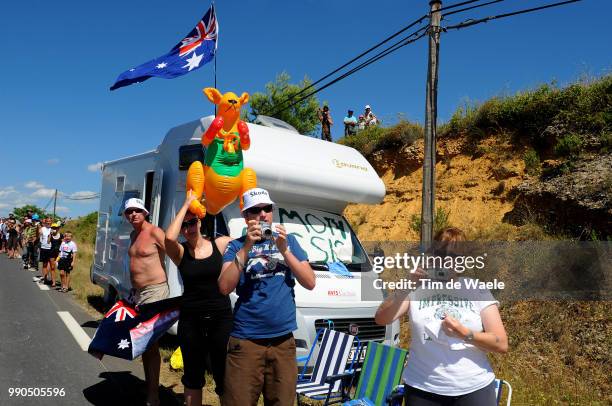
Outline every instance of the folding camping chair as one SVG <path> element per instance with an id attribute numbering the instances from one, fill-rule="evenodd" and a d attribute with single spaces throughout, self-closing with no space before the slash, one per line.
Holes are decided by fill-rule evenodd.
<path id="1" fill-rule="evenodd" d="M 364 362 L 361 371 L 354 398 L 350 399 L 349 393 L 355 373 L 355 371 L 348 371 L 343 374 L 327 377 L 326 382 L 331 383 L 339 380 L 341 383 L 340 387 L 341 399 L 343 405 L 350 406 L 354 405 L 373 406 L 380 406 L 391 403 L 392 399 L 392 393 L 399 383 L 408 352 L 407 350 L 402 349 L 373 342 L 368 343 Z"/>
<path id="2" fill-rule="evenodd" d="M 352 369 L 355 358 L 357 358 L 360 350 L 360 343 L 357 337 L 330 329 L 325 328 L 318 331 L 313 345 L 308 356 L 305 361 L 302 372 L 299 376 L 296 391 L 297 404 L 301 406 L 300 399 L 301 396 L 316 400 L 321 400 L 325 399 L 325 405 L 329 404 L 330 399 L 335 399 L 340 397 L 339 391 L 341 383 L 339 380 L 332 383 L 326 383 L 325 380 L 328 376 L 340 374 L 344 373 L 354 342 L 357 344 L 355 355 L 350 363 L 349 370 Z M 311 375 L 306 375 L 306 369 L 320 336 L 322 336 L 314 366 Z"/>
<path id="3" fill-rule="evenodd" d="M 503 385 L 506 385 L 508 388 L 508 393 L 507 397 L 506 406 L 510 406 L 511 404 L 512 392 L 512 388 L 509 382 L 500 379 L 496 379 L 495 381 L 496 389 L 496 395 L 497 405 L 499 406 L 500 404 L 503 393 Z"/>

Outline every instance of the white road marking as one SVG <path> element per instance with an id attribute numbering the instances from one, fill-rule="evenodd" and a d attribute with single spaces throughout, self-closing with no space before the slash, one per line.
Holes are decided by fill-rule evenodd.
<path id="1" fill-rule="evenodd" d="M 91 339 L 85 332 L 78 323 L 69 312 L 65 311 L 58 311 L 57 313 L 73 336 L 83 351 L 87 351 L 88 348 L 91 341 Z"/>
<path id="2" fill-rule="evenodd" d="M 50 287 L 45 284 L 41 284 L 37 282 L 37 287 L 38 285 L 39 289 L 44 291 L 46 290 L 50 290 Z"/>

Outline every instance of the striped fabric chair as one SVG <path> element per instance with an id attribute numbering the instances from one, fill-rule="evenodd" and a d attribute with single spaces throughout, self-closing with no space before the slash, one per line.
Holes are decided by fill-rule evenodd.
<path id="1" fill-rule="evenodd" d="M 315 343 L 318 341 L 318 337 L 322 334 L 322 337 L 314 367 L 311 375 L 306 380 L 304 372 L 300 375 L 296 389 L 297 402 L 300 406 L 300 396 L 318 400 L 328 398 L 326 404 L 333 396 L 329 396 L 339 392 L 341 382 L 326 383 L 325 381 L 328 376 L 340 374 L 344 373 L 347 363 L 354 342 L 359 340 L 354 336 L 326 328 L 318 331 Z M 309 359 L 316 344 L 314 344 L 310 354 L 304 365 L 305 371 Z M 359 347 L 355 353 L 359 354 Z"/>
<path id="2" fill-rule="evenodd" d="M 499 406 L 501 404 L 501 400 L 503 395 L 503 386 L 506 385 L 508 393 L 506 399 L 506 406 L 510 406 L 511 405 L 512 393 L 512 387 L 509 382 L 504 380 L 498 379 L 495 380 L 496 390 L 497 405 Z"/>
<path id="3" fill-rule="evenodd" d="M 350 389 L 352 378 L 351 373 L 340 374 L 329 378 L 329 380 L 335 379 L 341 381 L 341 391 L 343 395 L 344 406 L 381 406 L 389 403 L 388 399 L 394 389 L 398 386 L 405 363 L 408 352 L 403 349 L 381 344 L 374 342 L 368 343 L 364 363 L 360 375 L 355 394 L 353 399 L 349 401 L 348 393 Z"/>

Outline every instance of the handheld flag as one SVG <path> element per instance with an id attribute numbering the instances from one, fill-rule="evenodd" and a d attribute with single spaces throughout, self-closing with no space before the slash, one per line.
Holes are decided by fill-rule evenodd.
<path id="1" fill-rule="evenodd" d="M 147 348 L 159 338 L 178 320 L 181 297 L 162 300 L 149 305 L 139 306 L 138 311 L 126 301 L 120 300 L 108 311 L 98 327 L 88 349 L 89 353 L 100 359 L 105 354 L 129 360 L 133 360 L 145 352 Z"/>
<path id="2" fill-rule="evenodd" d="M 166 54 L 129 70 L 120 75 L 109 90 L 113 90 L 136 83 L 142 82 L 152 77 L 157 77 L 169 79 L 184 75 L 204 65 L 214 57 L 217 47 L 218 25 L 213 4 L 209 9 L 193 30 Z"/>

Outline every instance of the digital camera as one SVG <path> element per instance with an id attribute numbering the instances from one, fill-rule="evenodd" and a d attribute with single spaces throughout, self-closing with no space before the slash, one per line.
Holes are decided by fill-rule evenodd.
<path id="1" fill-rule="evenodd" d="M 272 228 L 270 223 L 264 221 L 260 221 L 260 225 L 262 234 L 262 239 L 267 240 L 272 238 Z"/>

